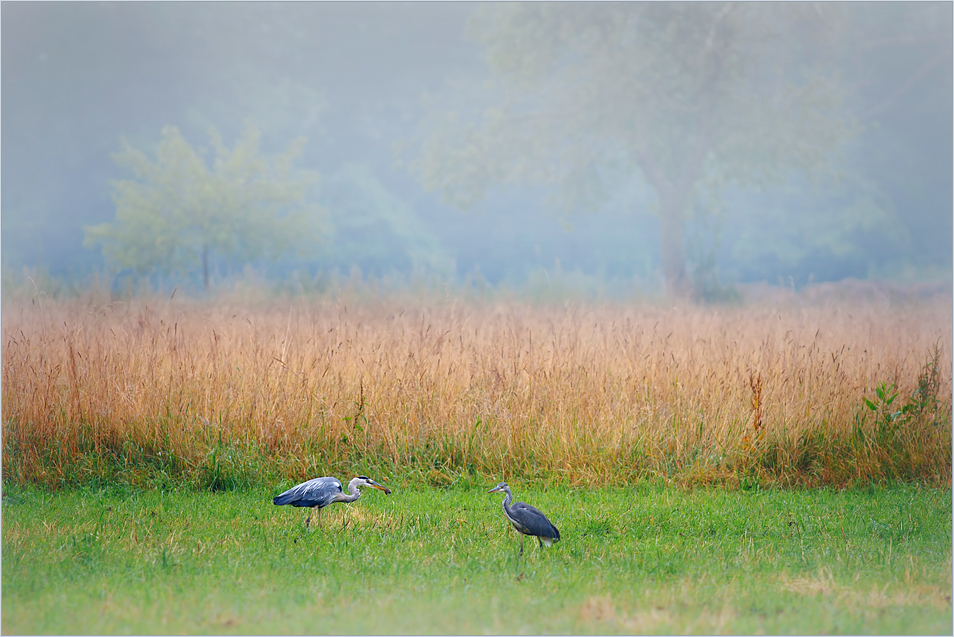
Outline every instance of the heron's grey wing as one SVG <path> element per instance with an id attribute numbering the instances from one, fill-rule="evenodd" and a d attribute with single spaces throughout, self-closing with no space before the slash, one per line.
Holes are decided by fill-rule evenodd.
<path id="1" fill-rule="evenodd" d="M 305 482 L 295 486 L 273 499 L 275 505 L 290 504 L 297 507 L 317 507 L 321 508 L 333 502 L 335 495 L 342 493 L 342 485 L 338 479 L 331 477 L 320 477 Z"/>
<path id="2" fill-rule="evenodd" d="M 543 513 L 534 507 L 525 503 L 517 502 L 510 507 L 510 514 L 511 520 L 521 533 L 557 540 L 561 537 L 558 530 Z"/>

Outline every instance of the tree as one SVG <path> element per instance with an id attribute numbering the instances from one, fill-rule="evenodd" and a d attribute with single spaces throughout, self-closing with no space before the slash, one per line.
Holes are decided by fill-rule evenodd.
<path id="1" fill-rule="evenodd" d="M 819 71 L 826 45 L 824 5 L 792 3 L 626 3 L 505 3 L 481 8 L 470 24 L 470 35 L 486 46 L 490 65 L 500 79 L 499 102 L 484 111 L 478 124 L 451 113 L 427 138 L 414 166 L 425 187 L 442 191 L 446 200 L 465 209 L 484 197 L 490 187 L 510 183 L 557 184 L 561 204 L 569 210 L 597 207 L 618 184 L 640 174 L 657 194 L 663 273 L 671 295 L 688 295 L 684 227 L 695 203 L 715 197 L 730 185 L 757 187 L 787 179 L 793 172 L 818 170 L 855 126 L 840 108 L 842 95 L 836 82 Z"/>
<path id="2" fill-rule="evenodd" d="M 115 222 L 86 227 L 85 246 L 101 245 L 104 257 L 116 266 L 143 274 L 157 272 L 186 274 L 201 266 L 204 288 L 209 289 L 210 260 L 215 254 L 225 259 L 245 263 L 262 258 L 276 258 L 293 249 L 304 249 L 317 235 L 311 231 L 318 209 L 305 203 L 306 190 L 315 177 L 309 173 L 294 170 L 294 161 L 301 153 L 305 139 L 296 140 L 281 154 L 271 158 L 259 155 L 260 132 L 249 125 L 230 151 L 214 128 L 209 131 L 214 154 L 211 166 L 206 163 L 203 150 L 195 151 L 174 126 L 164 127 L 154 160 L 122 140 L 122 150 L 112 156 L 117 165 L 131 172 L 134 178 L 112 182 L 116 216 Z"/>
<path id="3" fill-rule="evenodd" d="M 368 165 L 347 164 L 323 180 L 322 201 L 329 213 L 327 217 L 334 242 L 322 255 L 320 266 L 329 269 L 358 267 L 366 274 L 384 276 L 396 271 L 450 274 L 454 268 L 454 261 L 444 248 L 440 240 L 423 221 L 416 210 L 383 184 Z"/>

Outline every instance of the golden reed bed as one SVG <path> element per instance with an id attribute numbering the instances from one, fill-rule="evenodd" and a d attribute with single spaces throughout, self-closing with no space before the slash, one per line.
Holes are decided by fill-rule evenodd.
<path id="1" fill-rule="evenodd" d="M 514 303 L 371 301 L 357 303 L 293 301 L 270 307 L 233 304 L 203 305 L 179 300 L 102 304 L 85 301 L 5 305 L 3 313 L 3 477 L 57 486 L 99 480 L 147 481 L 156 470 L 187 482 L 227 461 L 275 477 L 302 478 L 367 467 L 392 475 L 413 473 L 439 484 L 469 474 L 548 479 L 570 483 L 611 484 L 652 476 L 702 483 L 756 480 L 782 484 L 848 484 L 862 480 L 902 479 L 951 484 L 951 300 L 943 297 L 901 304 L 882 302 L 714 308 L 605 305 L 534 306 Z M 916 388 L 932 375 L 938 401 L 895 418 L 889 415 L 926 392 Z M 889 408 L 873 411 L 864 404 L 880 382 L 896 385 L 899 396 Z"/>

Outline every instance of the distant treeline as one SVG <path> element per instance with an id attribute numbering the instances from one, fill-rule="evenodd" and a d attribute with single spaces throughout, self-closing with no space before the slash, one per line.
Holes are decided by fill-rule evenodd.
<path id="1" fill-rule="evenodd" d="M 950 280 L 952 262 L 952 11 L 950 3 L 509 3 L 480 7 L 470 3 L 13 3 L 3 8 L 4 170 L 2 254 L 4 273 L 37 267 L 68 286 L 98 274 L 122 287 L 145 276 L 117 251 L 83 243 L 87 230 L 117 221 L 116 181 L 143 178 L 115 156 L 155 156 L 167 127 L 175 127 L 210 167 L 218 153 L 207 133 L 214 126 L 229 148 L 250 122 L 260 133 L 265 156 L 300 138 L 298 166 L 320 177 L 302 195 L 318 231 L 310 255 L 262 247 L 219 234 L 193 270 L 175 275 L 147 273 L 154 287 L 202 285 L 204 268 L 213 284 L 241 276 L 246 266 L 271 282 L 320 280 L 333 272 L 378 280 L 424 275 L 512 288 L 554 280 L 554 273 L 594 286 L 690 289 L 697 298 L 727 299 L 734 283 L 805 284 L 845 279 Z M 241 210 L 220 198 L 216 206 L 186 206 L 185 218 Z M 161 231 L 148 228 L 128 234 L 162 253 Z M 663 241 L 663 220 L 675 222 Z"/>

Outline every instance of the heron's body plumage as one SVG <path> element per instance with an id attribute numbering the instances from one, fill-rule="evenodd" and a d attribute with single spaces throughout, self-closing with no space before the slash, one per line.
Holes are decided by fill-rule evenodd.
<path id="1" fill-rule="evenodd" d="M 500 483 L 489 492 L 505 492 L 506 496 L 503 502 L 503 508 L 505 515 L 512 525 L 521 535 L 521 555 L 523 551 L 523 535 L 535 536 L 542 547 L 545 543 L 548 547 L 561 539 L 559 531 L 542 512 L 530 505 L 522 502 L 511 503 L 513 498 L 511 490 L 506 483 Z"/>
<path id="2" fill-rule="evenodd" d="M 319 477 L 307 481 L 291 488 L 273 499 L 274 505 L 291 505 L 297 507 L 315 507 L 322 508 L 336 501 L 334 497 L 344 492 L 340 481 L 333 477 Z"/>
<path id="3" fill-rule="evenodd" d="M 537 537 L 542 541 L 546 540 L 548 544 L 560 539 L 559 531 L 544 514 L 534 507 L 522 502 L 515 502 L 508 508 L 504 507 L 505 515 L 517 531 L 523 534 Z"/>
<path id="4" fill-rule="evenodd" d="M 391 493 L 389 489 L 364 476 L 357 476 L 350 481 L 348 487 L 350 494 L 345 494 L 340 481 L 333 477 L 323 477 L 315 478 L 299 484 L 273 498 L 273 505 L 289 505 L 297 507 L 308 507 L 319 511 L 319 523 L 321 509 L 335 502 L 352 502 L 358 499 L 361 494 L 359 487 L 368 486 L 384 491 L 387 495 Z M 310 524 L 311 511 L 306 520 L 306 527 Z"/>

